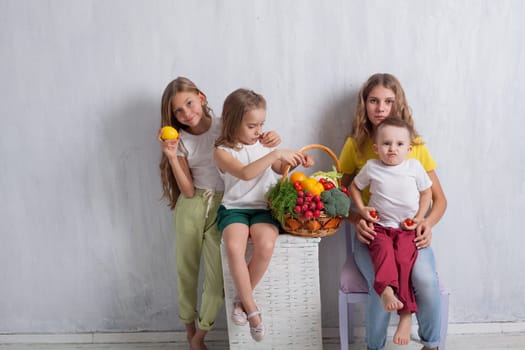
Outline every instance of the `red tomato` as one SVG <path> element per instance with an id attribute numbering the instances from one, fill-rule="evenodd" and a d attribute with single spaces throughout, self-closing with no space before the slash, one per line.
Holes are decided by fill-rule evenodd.
<path id="1" fill-rule="evenodd" d="M 375 219 L 376 217 L 377 219 L 377 212 L 375 211 L 371 211 L 370 214 L 371 217 Z"/>
<path id="2" fill-rule="evenodd" d="M 412 226 L 413 224 L 413 220 L 409 218 L 404 221 L 404 222 L 406 226 Z"/>

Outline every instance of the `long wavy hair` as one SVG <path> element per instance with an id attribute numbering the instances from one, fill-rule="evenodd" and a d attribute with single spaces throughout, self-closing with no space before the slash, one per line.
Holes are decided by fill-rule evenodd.
<path id="1" fill-rule="evenodd" d="M 237 146 L 238 142 L 238 131 L 242 122 L 244 115 L 248 112 L 255 109 L 266 109 L 266 101 L 263 96 L 251 90 L 240 88 L 229 94 L 224 101 L 222 115 L 222 127 L 221 134 L 215 143 L 216 147 L 221 145 L 233 148 Z"/>
<path id="2" fill-rule="evenodd" d="M 190 80 L 184 77 L 178 77 L 167 85 L 162 95 L 161 104 L 161 127 L 168 126 L 172 126 L 179 131 L 188 127 L 180 123 L 176 118 L 172 111 L 171 103 L 172 99 L 177 93 L 184 92 L 190 92 L 204 96 L 203 112 L 206 118 L 211 118 L 213 114 L 211 108 L 209 108 L 205 94 Z M 162 154 L 159 166 L 163 192 L 161 199 L 167 198 L 168 202 L 168 207 L 174 210 L 177 199 L 180 193 L 177 183 L 168 159 L 164 153 Z"/>
<path id="3" fill-rule="evenodd" d="M 358 152 L 363 155 L 368 140 L 374 139 L 374 128 L 367 115 L 366 108 L 366 103 L 369 93 L 377 86 L 382 86 L 390 90 L 394 93 L 395 97 L 394 103 L 390 112 L 390 116 L 397 116 L 406 122 L 414 131 L 413 135 L 414 139 L 419 136 L 414 127 L 411 110 L 406 99 L 404 90 L 396 77 L 387 73 L 376 73 L 369 77 L 367 81 L 362 86 L 358 94 L 357 105 L 352 125 L 350 136 L 355 140 Z"/>

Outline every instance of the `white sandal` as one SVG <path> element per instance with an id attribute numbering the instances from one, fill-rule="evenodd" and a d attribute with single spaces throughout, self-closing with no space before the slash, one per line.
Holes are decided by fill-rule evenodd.
<path id="1" fill-rule="evenodd" d="M 236 296 L 233 301 L 233 307 L 231 315 L 231 319 L 234 324 L 238 326 L 243 326 L 247 324 L 248 320 L 248 319 L 247 315 L 242 306 L 242 302 L 240 300 L 238 296 Z"/>
<path id="2" fill-rule="evenodd" d="M 255 341 L 260 342 L 263 338 L 265 335 L 265 328 L 262 319 L 262 311 L 257 306 L 257 311 L 250 313 L 247 317 L 248 320 L 254 317 L 259 316 L 260 318 L 260 322 L 257 326 L 253 327 L 250 326 L 250 333 L 252 337 Z"/>

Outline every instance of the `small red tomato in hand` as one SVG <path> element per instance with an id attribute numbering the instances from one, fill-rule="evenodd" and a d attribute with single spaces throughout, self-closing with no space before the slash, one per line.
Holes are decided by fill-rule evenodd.
<path id="1" fill-rule="evenodd" d="M 407 218 L 404 222 L 407 227 L 409 227 L 413 225 L 413 220 L 409 218 Z"/>
<path id="2" fill-rule="evenodd" d="M 377 219 L 377 212 L 375 211 L 371 211 L 370 214 L 371 217 L 375 219 L 376 217 Z"/>

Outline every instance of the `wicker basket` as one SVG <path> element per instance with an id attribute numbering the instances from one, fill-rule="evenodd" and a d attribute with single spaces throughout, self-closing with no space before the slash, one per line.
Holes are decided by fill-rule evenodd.
<path id="1" fill-rule="evenodd" d="M 322 213 L 320 217 L 312 218 L 293 217 L 290 213 L 285 215 L 284 220 L 280 220 L 280 223 L 284 231 L 293 235 L 307 237 L 322 237 L 331 235 L 337 232 L 343 219 L 341 216 L 332 217 Z M 340 164 L 335 154 L 326 146 L 318 144 L 310 144 L 300 149 L 301 152 L 313 149 L 319 149 L 328 153 L 334 162 L 337 172 L 341 172 Z M 282 175 L 281 183 L 285 182 L 288 176 L 291 166 L 286 166 Z M 340 182 L 338 179 L 338 187 L 340 187 Z"/>

